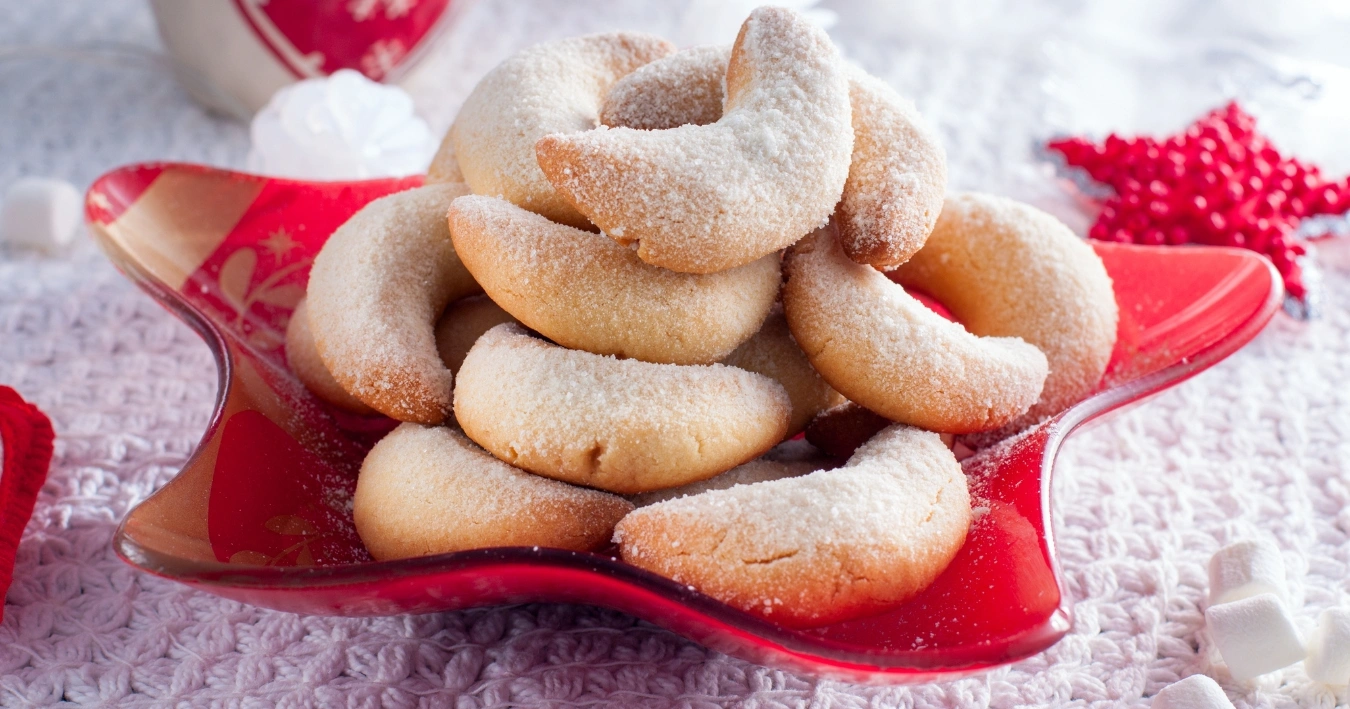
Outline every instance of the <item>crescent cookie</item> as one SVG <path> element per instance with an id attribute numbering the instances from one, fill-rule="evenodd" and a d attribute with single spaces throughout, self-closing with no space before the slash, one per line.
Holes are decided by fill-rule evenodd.
<path id="1" fill-rule="evenodd" d="M 856 452 L 844 467 L 669 500 L 637 509 L 619 522 L 614 535 L 625 561 L 690 586 L 729 605 L 791 627 L 822 625 L 872 614 L 913 597 L 936 579 L 963 545 L 972 516 L 966 476 L 937 434 L 898 424 L 883 431 Z"/>
<path id="2" fill-rule="evenodd" d="M 374 410 L 343 389 L 324 365 L 317 350 L 309 327 L 307 302 L 302 299 L 293 311 L 285 333 L 285 354 L 289 366 L 309 391 L 325 402 L 353 413 L 363 415 L 375 414 Z"/>
<path id="3" fill-rule="evenodd" d="M 536 162 L 535 141 L 548 134 L 590 130 L 597 126 L 600 98 L 615 80 L 642 65 L 673 52 L 675 46 L 662 39 L 641 33 L 615 32 L 551 41 L 526 48 L 498 65 L 481 80 L 466 99 L 448 134 L 460 171 L 474 193 L 498 196 L 557 222 L 588 229 L 590 223 L 553 189 Z"/>
<path id="4" fill-rule="evenodd" d="M 1037 348 L 1014 337 L 978 337 L 936 314 L 874 268 L 851 261 L 839 246 L 832 228 L 819 230 L 790 249 L 785 260 L 784 310 L 793 335 L 817 371 L 843 396 L 891 420 L 939 432 L 966 433 L 996 429 L 1019 417 L 1038 399 L 1047 371 L 1046 358 Z"/>
<path id="5" fill-rule="evenodd" d="M 1096 389 L 1111 357 L 1116 340 L 1118 313 L 1112 282 L 1100 258 L 1089 245 L 1053 216 L 1026 204 L 993 195 L 971 193 L 949 196 L 929 243 L 893 275 L 899 282 L 919 288 L 939 299 L 974 335 L 1019 338 L 1039 348 L 1048 359 L 1049 372 L 1039 399 L 1013 427 L 1031 424 L 1060 412 Z"/>
<path id="6" fill-rule="evenodd" d="M 446 427 L 429 427 L 405 422 L 377 443 L 362 463 L 353 500 L 353 516 L 358 535 L 376 560 L 400 559 L 489 547 L 536 546 L 589 551 L 605 544 L 615 523 L 633 508 L 630 503 L 618 496 L 568 485 L 524 472 L 489 456 L 458 432 Z"/>
<path id="7" fill-rule="evenodd" d="M 565 347 L 653 362 L 706 365 L 726 356 L 757 332 L 777 297 L 781 278 L 779 257 L 774 253 L 744 266 L 714 274 L 684 274 L 645 264 L 633 250 L 600 235 L 557 224 L 499 199 L 471 195 L 454 201 L 448 214 L 456 251 L 491 299 L 525 325 Z"/>
<path id="8" fill-rule="evenodd" d="M 447 368 L 453 373 L 457 373 L 466 355 L 480 336 L 497 325 L 517 321 L 485 295 L 475 295 L 455 301 L 446 309 L 436 327 L 435 335 L 438 353 Z"/>
<path id="9" fill-rule="evenodd" d="M 775 307 L 757 333 L 725 358 L 722 363 L 769 377 L 783 386 L 792 402 L 792 414 L 785 437 L 791 437 L 803 431 L 815 416 L 823 410 L 844 403 L 845 399 L 828 384 L 814 369 L 793 338 L 781 309 Z"/>
<path id="10" fill-rule="evenodd" d="M 854 260 L 887 271 L 905 261 L 921 247 L 934 226 L 942 207 L 946 180 L 946 156 L 936 136 L 925 124 L 912 102 L 896 93 L 888 84 L 853 66 L 847 68 L 854 140 L 849 171 L 835 214 L 844 251 Z M 732 50 L 723 47 L 696 47 L 655 61 L 615 82 L 601 107 L 601 120 L 604 125 L 648 130 L 671 129 L 685 124 L 704 125 L 722 117 L 722 84 Z"/>
<path id="11" fill-rule="evenodd" d="M 932 231 L 942 209 L 947 178 L 945 153 L 936 136 L 925 124 L 913 103 L 893 90 L 888 84 L 855 67 L 849 73 L 855 143 L 848 178 L 835 213 L 841 245 L 850 259 L 886 271 L 906 261 L 921 248 Z"/>
<path id="12" fill-rule="evenodd" d="M 430 424 L 438 424 L 450 413 L 453 378 L 437 353 L 434 330 L 438 318 L 449 302 L 481 290 L 455 253 L 443 215 L 453 200 L 465 192 L 463 184 L 429 185 L 389 195 L 366 205 L 333 233 L 314 260 L 308 287 L 309 326 L 322 361 L 341 387 L 369 406 L 394 419 Z"/>
<path id="13" fill-rule="evenodd" d="M 620 244 L 636 244 L 639 258 L 650 264 L 689 273 L 711 273 L 746 264 L 791 244 L 827 220 L 844 187 L 853 141 L 847 83 L 841 58 L 824 31 L 793 11 L 763 6 L 753 11 L 742 27 L 727 68 L 725 112 L 715 124 L 651 131 L 617 128 L 543 136 L 536 145 L 539 165 L 553 186 L 584 215 Z"/>
<path id="14" fill-rule="evenodd" d="M 328 403 L 356 414 L 369 415 L 377 413 L 341 387 L 324 365 L 319 355 L 309 328 L 307 301 L 302 299 L 293 312 L 286 331 L 286 355 L 288 363 L 305 386 L 318 397 Z M 446 368 L 455 373 L 477 338 L 493 327 L 504 322 L 516 322 L 513 318 L 483 294 L 456 300 L 447 307 L 436 326 L 435 334 L 438 353 Z"/>
<path id="15" fill-rule="evenodd" d="M 542 476 L 625 494 L 645 492 L 708 478 L 758 456 L 783 439 L 791 404 L 781 386 L 766 377 L 723 365 L 680 366 L 619 359 L 561 347 L 531 336 L 517 324 L 496 326 L 478 339 L 461 366 L 454 395 L 455 417 L 469 437 L 502 460 Z"/>

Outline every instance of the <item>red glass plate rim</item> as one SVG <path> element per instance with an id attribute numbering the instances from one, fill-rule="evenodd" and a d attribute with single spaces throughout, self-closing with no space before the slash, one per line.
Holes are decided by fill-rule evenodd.
<path id="1" fill-rule="evenodd" d="M 782 651 L 841 666 L 846 664 L 869 670 L 959 670 L 992 663 L 987 655 L 934 663 L 930 656 L 892 651 L 875 654 L 835 648 L 797 632 L 743 612 L 665 578 L 604 555 L 544 548 L 512 547 L 464 551 L 412 559 L 326 567 L 242 567 L 234 564 L 187 560 L 140 546 L 127 532 L 125 517 L 114 535 L 114 550 L 125 562 L 155 576 L 206 587 L 299 591 L 309 588 L 347 586 L 436 573 L 517 564 L 566 568 L 615 577 L 677 602 L 717 624 L 754 635 Z M 1239 349 L 1256 336 L 1279 307 L 1284 295 L 1280 279 L 1269 261 L 1244 250 L 1221 247 L 1195 247 L 1227 251 L 1263 262 L 1271 286 L 1264 304 L 1236 329 L 1187 360 L 1085 399 L 1045 424 L 1049 428 L 1042 458 L 1041 492 L 1042 542 L 1061 596 L 1060 604 L 1043 623 L 1006 642 L 1008 656 L 991 664 L 1020 660 L 1048 648 L 1066 633 L 1073 606 L 1060 569 L 1050 517 L 1053 465 L 1064 439 L 1081 425 L 1124 404 L 1153 394 L 1199 373 Z M 95 230 L 96 240 L 128 277 L 202 337 L 218 363 L 218 389 L 212 417 L 199 444 L 182 468 L 190 467 L 220 428 L 235 366 L 220 329 L 205 315 L 143 269 L 130 256 Z M 110 171 L 94 181 L 91 191 L 124 172 L 153 168 L 205 170 L 249 180 L 263 179 L 299 185 L 313 182 L 268 177 L 188 163 L 153 162 L 128 165 Z"/>

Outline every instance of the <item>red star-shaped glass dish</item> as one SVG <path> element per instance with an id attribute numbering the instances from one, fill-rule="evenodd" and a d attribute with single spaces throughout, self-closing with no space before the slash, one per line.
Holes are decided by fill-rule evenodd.
<path id="1" fill-rule="evenodd" d="M 1095 240 L 1150 245 L 1208 244 L 1244 248 L 1267 255 L 1280 273 L 1289 296 L 1301 299 L 1307 294 L 1299 259 L 1307 251 L 1295 235 L 1301 221 L 1309 216 L 1342 214 L 1350 207 L 1350 178 L 1335 180 L 1323 176 L 1317 166 L 1281 154 L 1256 128 L 1255 119 L 1233 102 L 1198 119 L 1179 134 L 1162 139 L 1147 137 L 1124 138 L 1112 133 L 1101 144 L 1079 137 L 1051 140 L 1046 147 L 1061 154 L 1068 166 L 1081 168 L 1094 180 L 1111 188 L 1088 235 Z"/>
<path id="2" fill-rule="evenodd" d="M 1099 392 L 1023 437 L 971 458 L 966 467 L 981 515 L 950 568 L 924 594 L 879 616 L 802 631 L 786 629 L 601 553 L 580 553 L 541 548 L 494 548 L 389 562 L 372 562 L 354 531 L 349 503 L 362 456 L 392 422 L 344 415 L 314 399 L 285 367 L 283 331 L 291 310 L 302 294 L 311 260 L 331 232 L 364 204 L 387 193 L 415 186 L 420 178 L 307 184 L 187 165 L 149 164 L 120 168 L 100 178 L 89 191 L 86 214 L 97 240 L 128 277 L 201 334 L 216 355 L 221 379 L 215 414 L 196 451 L 176 478 L 129 513 L 116 534 L 115 549 L 128 562 L 150 573 L 246 603 L 301 613 L 358 616 L 444 611 L 484 605 L 541 601 L 598 604 L 631 613 L 721 651 L 766 665 L 855 681 L 914 683 L 957 677 L 1029 657 L 1054 643 L 1070 629 L 1073 608 L 1058 570 L 1050 521 L 1050 478 L 1056 453 L 1065 436 L 1091 419 L 1169 387 L 1213 365 L 1254 337 L 1277 309 L 1283 293 L 1269 262 L 1246 250 L 1220 248 L 1180 252 L 1145 246 L 1099 242 L 1095 245 L 1114 281 L 1121 315 L 1118 344 Z"/>

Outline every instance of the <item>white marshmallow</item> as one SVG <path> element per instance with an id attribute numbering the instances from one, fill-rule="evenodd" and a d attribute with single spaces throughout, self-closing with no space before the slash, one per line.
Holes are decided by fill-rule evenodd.
<path id="1" fill-rule="evenodd" d="M 1285 589 L 1285 570 L 1282 556 L 1278 548 L 1268 542 L 1260 541 L 1241 541 L 1224 547 L 1214 554 L 1209 563 L 1209 597 L 1211 605 L 1215 605 L 1239 600 L 1263 593 L 1274 593 L 1282 599 L 1287 597 Z"/>
<path id="2" fill-rule="evenodd" d="M 1197 674 L 1178 681 L 1160 690 L 1151 703 L 1152 709 L 1233 709 L 1233 705 L 1221 687 L 1211 678 L 1205 675 Z"/>
<path id="3" fill-rule="evenodd" d="M 70 243 L 82 218 L 82 199 L 75 187 L 67 182 L 55 179 L 27 177 L 13 183 L 0 206 L 0 242 L 51 253 Z"/>
<path id="4" fill-rule="evenodd" d="M 1304 664 L 1306 672 L 1311 679 L 1327 684 L 1338 685 L 1350 685 L 1350 612 L 1342 609 L 1327 609 L 1321 614 L 1318 625 L 1309 638 L 1307 651 L 1308 655 Z"/>
<path id="5" fill-rule="evenodd" d="M 1274 593 L 1264 593 L 1237 601 L 1211 606 L 1205 612 L 1206 623 L 1216 646 L 1235 679 L 1244 680 L 1277 670 L 1302 660 L 1305 655 L 1303 644 L 1283 603 Z"/>

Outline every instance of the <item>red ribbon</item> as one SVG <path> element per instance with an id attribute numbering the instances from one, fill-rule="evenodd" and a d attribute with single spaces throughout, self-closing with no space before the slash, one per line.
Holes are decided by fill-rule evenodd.
<path id="1" fill-rule="evenodd" d="M 7 591 L 12 581 L 15 558 L 20 539 L 32 513 L 38 493 L 46 479 L 53 453 L 54 432 L 49 418 L 35 406 L 27 402 L 12 388 L 0 385 L 0 440 L 3 444 L 3 460 L 0 466 L 0 598 Z M 0 605 L 0 619 L 4 608 Z"/>

